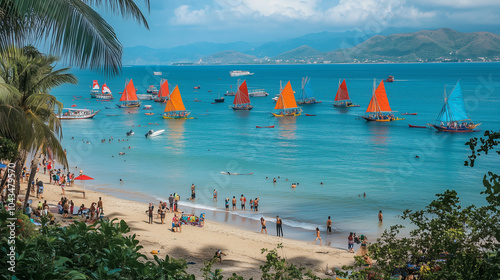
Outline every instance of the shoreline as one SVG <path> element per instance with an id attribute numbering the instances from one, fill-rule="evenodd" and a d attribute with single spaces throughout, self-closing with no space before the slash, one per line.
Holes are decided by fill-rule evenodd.
<path id="1" fill-rule="evenodd" d="M 283 243 L 283 249 L 279 250 L 280 255 L 287 258 L 289 262 L 311 269 L 315 274 L 324 276 L 324 271 L 327 266 L 331 269 L 354 264 L 353 255 L 346 250 L 326 246 L 327 241 L 326 234 L 322 234 L 323 246 L 313 245 L 314 233 L 310 232 L 311 241 L 309 242 L 274 236 L 274 223 L 267 221 L 268 235 L 262 234 L 256 230 L 252 230 L 214 221 L 211 215 L 207 214 L 204 227 L 197 227 L 183 224 L 181 233 L 175 233 L 171 231 L 171 220 L 174 213 L 167 213 L 164 226 L 155 213 L 152 224 L 148 224 L 148 218 L 146 212 L 149 203 L 120 198 L 102 191 L 85 187 L 86 199 L 82 196 L 83 186 L 76 184 L 72 187 L 66 187 L 66 196 L 69 200 L 73 200 L 76 206 L 83 204 L 88 207 L 102 197 L 104 213 L 111 220 L 115 218 L 125 220 L 131 229 L 130 234 L 135 234 L 143 247 L 140 252 L 152 259 L 151 250 L 160 250 L 159 257 L 163 258 L 167 255 L 176 258 L 182 258 L 195 264 L 188 265 L 187 272 L 201 278 L 203 262 L 212 258 L 215 251 L 220 249 L 227 255 L 223 259 L 222 264 L 215 263 L 213 269 L 221 268 L 226 277 L 236 273 L 246 278 L 260 278 L 261 272 L 259 268 L 265 261 L 265 255 L 261 254 L 261 248 L 274 249 L 278 243 Z M 43 199 L 29 198 L 36 204 L 39 200 L 48 202 L 52 212 L 57 211 L 57 203 L 63 195 L 60 187 L 49 183 L 49 177 L 41 172 L 34 177 L 44 181 L 44 190 Z M 62 215 L 55 214 L 57 221 L 63 225 L 69 223 L 72 219 L 63 220 Z M 22 183 L 21 194 L 25 193 L 26 183 Z M 190 213 L 186 206 L 181 206 L 185 213 Z"/>

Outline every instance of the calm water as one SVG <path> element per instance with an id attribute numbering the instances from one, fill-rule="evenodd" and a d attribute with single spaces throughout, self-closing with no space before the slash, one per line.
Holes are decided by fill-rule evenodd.
<path id="1" fill-rule="evenodd" d="M 475 168 L 464 167 L 463 163 L 469 153 L 464 143 L 471 137 L 483 134 L 446 134 L 427 129 L 410 129 L 407 124 L 422 125 L 434 121 L 443 104 L 445 84 L 449 93 L 459 78 L 471 119 L 481 124 L 480 130 L 499 128 L 500 72 L 499 64 L 489 63 L 449 64 L 321 65 L 197 66 L 125 67 L 121 76 L 106 80 L 94 72 L 73 70 L 80 82 L 77 86 L 63 86 L 52 92 L 68 107 L 75 103 L 80 108 L 102 109 L 93 120 L 63 121 L 63 146 L 67 149 L 70 163 L 96 179 L 85 185 L 120 196 L 145 201 L 164 199 L 174 192 L 180 193 L 186 211 L 206 212 L 208 218 L 256 230 L 261 229 L 257 221 L 262 215 L 272 221 L 277 214 L 285 220 L 285 236 L 312 241 L 315 226 L 325 229 L 326 216 L 332 216 L 336 233 L 328 238 L 332 245 L 345 247 L 345 235 L 350 231 L 361 232 L 374 237 L 396 222 L 405 208 L 419 209 L 429 203 L 436 193 L 449 189 L 457 190 L 465 204 L 481 204 L 482 177 L 486 171 L 498 169 L 498 157 L 482 158 Z M 163 104 L 147 101 L 142 104 L 152 104 L 155 115 L 147 116 L 142 108 L 130 109 L 114 109 L 127 78 L 132 78 L 139 94 L 144 92 L 151 83 L 159 87 L 160 77 L 151 74 L 161 70 L 172 86 L 178 84 L 186 106 L 195 120 L 162 120 Z M 275 105 L 272 99 L 279 91 L 280 81 L 291 81 L 293 89 L 299 94 L 303 76 L 309 76 L 314 94 L 324 103 L 303 106 L 304 113 L 316 114 L 316 117 L 274 118 L 270 113 Z M 388 123 L 369 123 L 356 117 L 364 113 L 371 97 L 374 77 L 378 81 L 394 74 L 396 81 L 385 85 L 392 109 L 400 112 L 418 112 L 418 116 L 406 116 L 406 120 Z M 236 87 L 237 79 L 229 76 L 229 70 L 248 70 L 256 74 L 246 78 L 249 88 L 264 88 L 270 96 L 251 98 L 254 109 L 249 112 L 236 112 L 228 108 L 234 97 L 226 97 L 226 104 L 211 104 L 218 95 Z M 223 198 L 242 195 L 249 198 L 261 197 L 259 214 L 239 211 L 225 214 Z M 339 80 L 345 78 L 352 101 L 362 107 L 344 110 L 334 109 L 332 104 Z M 116 99 L 109 103 L 89 98 L 93 78 L 108 84 Z M 164 135 L 146 140 L 144 134 L 150 129 L 166 129 Z M 223 176 L 219 171 L 254 172 L 251 176 Z M 196 203 L 187 202 L 192 182 L 197 186 Z M 384 224 L 380 227 L 376 216 L 380 209 L 384 214 Z M 218 204 L 211 201 L 214 188 L 219 192 Z M 125 133 L 132 128 L 136 136 L 126 138 Z M 275 129 L 255 129 L 259 126 L 275 125 Z M 114 141 L 101 143 L 99 139 L 112 137 Z M 293 182 L 300 183 L 296 190 L 290 187 Z M 272 223 L 268 234 L 275 234 Z M 84 97 L 75 101 L 74 96 Z M 192 88 L 201 85 L 199 91 Z M 122 150 L 126 155 L 118 156 Z"/>

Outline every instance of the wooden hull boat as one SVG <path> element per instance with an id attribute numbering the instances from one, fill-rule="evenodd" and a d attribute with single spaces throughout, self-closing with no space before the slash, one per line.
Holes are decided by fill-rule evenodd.
<path id="1" fill-rule="evenodd" d="M 270 126 L 256 126 L 256 128 L 273 128 L 276 126 L 274 125 Z"/>
<path id="2" fill-rule="evenodd" d="M 417 115 L 417 113 L 403 113 L 400 115 Z"/>
<path id="3" fill-rule="evenodd" d="M 408 124 L 409 127 L 412 128 L 427 128 L 427 126 L 420 126 Z"/>
<path id="4" fill-rule="evenodd" d="M 370 116 L 362 116 L 362 118 L 368 121 L 383 122 L 388 122 L 392 121 L 405 120 L 405 118 L 399 118 L 395 117 L 389 118 L 381 118 L 383 119 L 368 117 Z"/>

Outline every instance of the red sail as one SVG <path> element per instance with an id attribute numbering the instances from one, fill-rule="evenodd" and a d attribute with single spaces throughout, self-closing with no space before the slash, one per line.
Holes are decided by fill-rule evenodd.
<path id="1" fill-rule="evenodd" d="M 167 97 L 169 95 L 169 91 L 168 80 L 164 80 L 164 81 L 161 85 L 158 96 L 158 98 L 163 97 Z"/>
<path id="2" fill-rule="evenodd" d="M 233 102 L 233 104 L 238 105 L 244 104 L 248 104 L 250 103 L 250 99 L 248 93 L 247 85 L 245 79 L 238 89 L 235 98 Z"/>
<path id="3" fill-rule="evenodd" d="M 382 80 L 372 96 L 372 98 L 366 111 L 368 113 L 388 112 L 392 111 L 390 107 L 384 85 L 383 80 Z"/>
<path id="4" fill-rule="evenodd" d="M 136 94 L 136 90 L 133 83 L 132 78 L 125 88 L 120 99 L 120 101 L 137 101 L 138 99 Z"/>
<path id="5" fill-rule="evenodd" d="M 350 99 L 345 81 L 345 78 L 339 87 L 337 93 L 335 97 L 335 101 L 339 101 L 350 100 Z"/>

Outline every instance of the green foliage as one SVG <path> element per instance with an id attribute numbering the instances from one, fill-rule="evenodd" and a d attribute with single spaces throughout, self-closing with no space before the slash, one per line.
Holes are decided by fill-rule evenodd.
<path id="1" fill-rule="evenodd" d="M 313 274 L 311 271 L 303 272 L 305 268 L 296 266 L 296 265 L 290 263 L 284 258 L 279 255 L 278 250 L 283 248 L 282 243 L 279 243 L 275 249 L 269 250 L 265 248 L 261 249 L 261 253 L 263 254 L 267 252 L 266 257 L 266 264 L 259 266 L 262 271 L 262 279 L 266 280 L 293 279 L 321 279 Z"/>
<path id="2" fill-rule="evenodd" d="M 96 10 L 104 10 L 108 13 L 117 14 L 127 19 L 131 18 L 148 28 L 146 19 L 134 0 L 108 0 L 104 1 L 90 0 L 77 1 L 67 0 L 46 0 L 42 1 L 36 0 L 0 0 L 0 53 L 10 46 L 22 46 L 33 43 L 42 43 L 48 46 L 50 52 L 64 57 L 69 64 L 103 70 L 108 74 L 119 74 L 121 66 L 122 47 L 113 29 Z M 144 0 L 145 7 L 149 10 L 149 0 Z"/>
<path id="3" fill-rule="evenodd" d="M 186 273 L 187 263 L 183 260 L 176 260 L 167 256 L 164 260 L 156 257 L 151 261 L 138 251 L 142 248 L 134 235 L 130 236 L 125 235 L 131 230 L 123 220 L 116 224 L 116 219 L 110 222 L 98 221 L 89 226 L 79 221 L 66 227 L 44 226 L 40 229 L 41 234 L 28 238 L 21 236 L 16 240 L 17 263 L 16 268 L 16 277 L 22 279 L 194 279 L 193 275 Z M 0 266 L 0 278 L 9 279 L 13 275 L 5 266 Z M 6 239 L 6 233 L 2 232 L 0 250 L 4 252 L 8 250 Z M 2 253 L 0 259 L 4 264 L 7 259 L 6 254 Z"/>
<path id="4" fill-rule="evenodd" d="M 9 139 L 4 137 L 0 137 L 0 159 L 5 159 L 11 161 L 12 161 L 16 158 L 17 154 L 17 147 L 14 142 Z"/>

